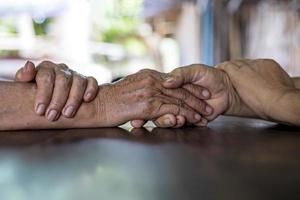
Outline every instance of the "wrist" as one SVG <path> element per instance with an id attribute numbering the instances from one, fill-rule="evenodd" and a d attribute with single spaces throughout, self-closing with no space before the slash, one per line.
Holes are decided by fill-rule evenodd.
<path id="1" fill-rule="evenodd" d="M 225 87 L 227 91 L 228 98 L 228 102 L 227 107 L 224 113 L 224 115 L 238 115 L 241 105 L 241 100 L 238 95 L 227 73 L 224 71 L 220 69 L 220 70 L 223 74 Z"/>
<path id="2" fill-rule="evenodd" d="M 99 88 L 98 93 L 93 103 L 93 108 L 95 111 L 93 118 L 94 118 L 94 122 L 96 123 L 98 127 L 107 127 L 111 126 L 109 117 L 108 109 L 106 109 L 110 107 L 109 102 L 112 101 L 112 97 L 113 98 L 110 94 L 112 89 L 112 85 L 110 84 L 103 84 L 105 85 L 100 85 Z"/>
<path id="3" fill-rule="evenodd" d="M 228 104 L 227 108 L 223 114 L 226 115 L 232 116 L 247 117 L 253 117 L 253 118 L 257 117 L 257 116 L 253 110 L 242 100 L 238 93 L 229 76 L 226 72 L 221 69 L 218 69 L 224 73 L 224 83 L 227 90 L 228 98 Z"/>

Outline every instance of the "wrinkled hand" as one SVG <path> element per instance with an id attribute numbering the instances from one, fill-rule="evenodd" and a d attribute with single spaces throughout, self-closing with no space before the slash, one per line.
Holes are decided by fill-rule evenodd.
<path id="1" fill-rule="evenodd" d="M 92 77 L 85 77 L 71 70 L 64 64 L 56 64 L 49 61 L 42 61 L 35 69 L 35 65 L 32 62 L 28 61 L 23 68 L 19 69 L 15 76 L 15 81 L 25 82 L 29 82 L 33 81 L 36 82 L 37 90 L 34 109 L 38 115 L 45 115 L 49 121 L 54 121 L 59 118 L 61 113 L 66 117 L 74 117 L 82 102 L 89 102 L 95 99 L 98 92 L 98 85 L 96 80 Z"/>
<path id="2" fill-rule="evenodd" d="M 222 71 L 205 65 L 197 64 L 179 68 L 178 68 L 168 74 L 169 78 L 163 83 L 163 87 L 171 89 L 184 87 L 189 84 L 200 86 L 207 89 L 211 94 L 210 98 L 206 99 L 207 106 L 204 108 L 208 114 L 204 115 L 201 121 L 197 123 L 192 123 L 198 126 L 206 126 L 208 122 L 214 120 L 218 116 L 228 110 L 230 102 L 234 95 L 234 90 L 229 78 L 226 73 Z M 155 124 L 160 127 L 170 127 L 164 122 L 168 120 L 173 120 L 174 127 L 179 127 L 183 126 L 186 122 L 183 116 L 165 115 L 155 120 Z M 196 91 L 192 91 L 187 88 L 193 95 Z M 139 125 L 141 125 L 136 122 L 133 122 Z"/>
<path id="3" fill-rule="evenodd" d="M 222 113 L 226 112 L 229 107 L 230 102 L 233 89 L 232 85 L 227 74 L 220 70 L 204 65 L 197 64 L 189 66 L 178 68 L 174 70 L 174 71 L 170 73 L 170 78 L 163 84 L 167 88 L 177 88 L 183 85 L 188 83 L 201 86 L 208 89 L 211 93 L 211 97 L 205 101 L 209 105 L 213 108 L 213 112 L 209 115 L 205 117 L 209 122 L 213 120 Z"/>
<path id="4" fill-rule="evenodd" d="M 199 99 L 204 98 L 201 92 L 204 88 L 197 86 L 188 85 L 190 91 L 197 91 L 196 96 L 191 95 L 187 89 L 180 88 L 174 89 L 165 89 L 162 84 L 166 75 L 152 70 L 143 70 L 135 74 L 129 76 L 113 84 L 100 87 L 100 93 L 105 99 L 100 100 L 99 104 L 104 103 L 98 107 L 103 107 L 106 109 L 99 114 L 105 115 L 106 121 L 109 124 L 113 126 L 119 125 L 128 121 L 135 119 L 148 120 L 152 120 L 166 114 L 179 115 L 183 116 L 190 123 L 197 123 L 201 120 L 201 116 L 197 113 L 204 114 L 208 114 L 205 110 L 207 104 Z"/>

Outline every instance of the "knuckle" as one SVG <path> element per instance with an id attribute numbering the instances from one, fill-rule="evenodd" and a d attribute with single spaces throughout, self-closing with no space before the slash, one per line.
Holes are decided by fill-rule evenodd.
<path id="1" fill-rule="evenodd" d="M 198 106 L 198 110 L 202 112 L 207 112 L 205 110 L 206 106 L 204 102 L 200 101 L 197 105 Z"/>
<path id="2" fill-rule="evenodd" d="M 147 74 L 151 74 L 157 71 L 150 69 L 142 69 L 138 72 L 140 73 Z"/>
<path id="3" fill-rule="evenodd" d="M 61 63 L 57 65 L 59 66 L 59 67 L 63 69 L 69 69 L 69 68 L 65 63 Z"/>
<path id="4" fill-rule="evenodd" d="M 156 109 L 160 107 L 160 106 L 155 105 L 158 103 L 156 99 L 155 101 L 155 98 L 148 98 L 147 100 L 146 98 L 145 105 L 144 111 L 143 111 L 146 116 L 151 116 L 155 113 Z"/>
<path id="5" fill-rule="evenodd" d="M 155 95 L 155 91 L 151 88 L 149 87 L 147 87 L 141 90 L 140 91 L 138 95 L 140 98 L 146 99 L 154 96 Z"/>
<path id="6" fill-rule="evenodd" d="M 203 89 L 203 88 L 197 85 L 187 84 L 182 87 L 186 90 L 188 90 L 185 92 L 191 93 L 188 95 L 192 95 L 192 94 L 197 97 L 202 96 L 200 95 Z"/>
<path id="7" fill-rule="evenodd" d="M 98 88 L 98 84 L 97 80 L 93 77 L 88 77 L 88 79 L 91 83 L 91 86 L 95 88 Z"/>
<path id="8" fill-rule="evenodd" d="M 49 108 L 56 109 L 58 110 L 62 108 L 63 105 L 61 105 L 63 104 L 58 101 L 60 100 L 54 100 L 50 103 Z"/>
<path id="9" fill-rule="evenodd" d="M 79 76 L 75 76 L 74 78 L 74 82 L 75 80 L 79 86 L 81 86 L 86 87 L 87 83 L 87 79 L 83 77 Z"/>
<path id="10" fill-rule="evenodd" d="M 175 115 L 179 115 L 183 112 L 181 112 L 181 108 L 179 106 L 175 106 L 174 109 L 174 113 Z"/>
<path id="11" fill-rule="evenodd" d="M 35 102 L 47 104 L 51 103 L 50 102 L 52 97 L 51 94 L 47 93 L 44 92 L 46 91 L 38 91 L 35 99 Z"/>
<path id="12" fill-rule="evenodd" d="M 146 76 L 148 77 L 144 78 L 143 83 L 144 84 L 147 86 L 154 85 L 156 81 L 155 80 L 152 76 Z"/>
<path id="13" fill-rule="evenodd" d="M 180 90 L 180 91 L 182 98 L 183 101 L 187 101 L 189 99 L 189 95 L 186 91 L 182 90 Z"/>
<path id="14" fill-rule="evenodd" d="M 54 65 L 54 63 L 48 60 L 44 60 L 37 66 L 42 67 L 51 67 L 49 66 Z"/>
<path id="15" fill-rule="evenodd" d="M 70 104 L 75 105 L 79 105 L 82 101 L 82 96 L 78 95 L 75 95 L 69 98 Z"/>
<path id="16" fill-rule="evenodd" d="M 141 73 L 148 73 L 149 71 L 149 69 L 142 69 L 137 72 Z"/>
<path id="17" fill-rule="evenodd" d="M 53 73 L 50 72 L 52 71 L 46 70 L 41 74 L 38 73 L 36 78 L 38 82 L 42 82 L 47 85 L 48 85 L 54 82 L 54 78 Z"/>
<path id="18" fill-rule="evenodd" d="M 70 76 L 64 73 L 57 73 L 56 78 L 58 82 L 64 85 L 68 85 L 69 86 L 71 84 L 72 76 Z"/>

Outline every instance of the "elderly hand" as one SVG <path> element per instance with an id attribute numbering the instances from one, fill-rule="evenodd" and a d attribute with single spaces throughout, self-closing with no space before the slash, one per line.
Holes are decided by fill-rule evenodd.
<path id="1" fill-rule="evenodd" d="M 129 76 L 113 84 L 100 86 L 100 93 L 103 98 L 99 100 L 99 107 L 103 107 L 106 109 L 99 114 L 105 115 L 107 125 L 114 126 L 119 125 L 128 121 L 135 119 L 148 120 L 152 120 L 166 114 L 179 115 L 183 116 L 189 123 L 197 123 L 201 120 L 201 116 L 197 113 L 203 114 L 207 114 L 205 109 L 208 105 L 198 98 L 203 98 L 201 91 L 204 89 L 202 87 L 189 85 L 187 89 L 180 88 L 174 89 L 165 89 L 162 84 L 165 79 L 165 74 L 160 73 L 152 70 L 143 70 L 135 74 Z M 196 97 L 190 94 L 187 90 L 198 91 L 197 95 Z"/>
<path id="2" fill-rule="evenodd" d="M 185 87 L 188 83 L 189 84 L 200 86 L 207 89 L 211 94 L 210 98 L 204 101 L 207 103 L 206 112 L 210 115 L 205 115 L 200 122 L 194 124 L 198 126 L 206 126 L 208 122 L 214 120 L 218 116 L 228 111 L 230 107 L 231 102 L 236 100 L 237 96 L 234 91 L 233 87 L 226 73 L 221 70 L 216 69 L 211 67 L 199 64 L 189 66 L 177 68 L 168 75 L 169 77 L 163 84 L 164 87 L 170 89 Z M 160 127 L 170 127 L 164 122 L 168 120 L 172 121 L 174 125 L 173 127 L 179 127 L 183 126 L 186 122 L 183 116 L 165 115 L 155 120 L 155 124 Z M 142 125 L 141 121 L 133 121 L 132 124 L 135 125 Z M 198 91 L 193 91 L 186 88 L 193 94 Z"/>
<path id="3" fill-rule="evenodd" d="M 60 116 L 61 112 L 66 117 L 74 117 L 82 102 L 89 102 L 95 99 L 98 92 L 98 85 L 96 80 L 92 77 L 85 77 L 71 70 L 64 64 L 56 64 L 49 61 L 42 61 L 35 69 L 35 65 L 32 62 L 28 61 L 23 68 L 19 69 L 15 77 L 15 81 L 26 82 L 36 81 L 37 89 L 34 109 L 38 115 L 45 115 L 49 121 L 56 121 Z"/>

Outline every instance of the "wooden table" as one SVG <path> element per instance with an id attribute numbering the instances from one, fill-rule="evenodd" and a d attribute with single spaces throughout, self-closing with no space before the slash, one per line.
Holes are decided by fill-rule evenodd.
<path id="1" fill-rule="evenodd" d="M 144 129 L 130 132 L 120 128 L 36 131 L 0 132 L 0 200 L 6 200 L 111 200 L 166 200 L 212 199 L 223 200 L 255 200 L 300 199 L 300 129 L 282 126 L 258 120 L 244 119 L 228 117 L 221 117 L 206 128 L 164 129 L 154 129 L 150 132 Z"/>

